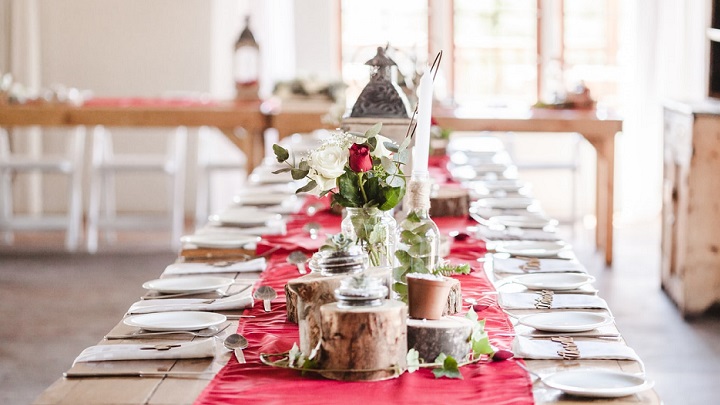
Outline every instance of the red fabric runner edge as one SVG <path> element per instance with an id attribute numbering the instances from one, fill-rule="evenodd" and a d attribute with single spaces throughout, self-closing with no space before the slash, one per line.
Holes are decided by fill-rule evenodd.
<path id="1" fill-rule="evenodd" d="M 430 404 L 463 402 L 489 404 L 534 404 L 531 384 L 528 374 L 515 364 L 515 360 L 468 365 L 461 368 L 462 380 L 442 378 L 437 380 L 429 369 L 422 369 L 414 373 L 406 373 L 395 379 L 372 382 L 342 382 L 323 379 L 310 373 L 303 376 L 299 372 L 265 366 L 259 360 L 259 353 L 279 353 L 289 350 L 295 342 L 299 342 L 298 327 L 286 320 L 284 285 L 290 279 L 298 276 L 295 266 L 287 263 L 286 258 L 290 251 L 300 248 L 312 252 L 320 242 L 311 240 L 302 229 L 303 225 L 311 220 L 322 224 L 326 233 L 338 233 L 340 218 L 327 212 L 322 212 L 311 218 L 299 214 L 288 225 L 288 234 L 281 237 L 271 237 L 258 247 L 259 254 L 275 246 L 281 246 L 272 256 L 257 285 L 270 285 L 278 291 L 278 298 L 272 302 L 273 311 L 265 313 L 259 304 L 244 313 L 256 317 L 242 319 L 237 330 L 249 340 L 249 347 L 245 352 L 247 363 L 239 365 L 233 357 L 208 385 L 195 401 L 195 405 L 231 405 L 257 402 L 271 404 L 341 403 L 346 404 Z M 483 292 L 494 290 L 482 269 L 482 264 L 477 261 L 486 251 L 483 241 L 470 238 L 464 241 L 455 241 L 449 258 L 453 263 L 469 263 L 474 271 L 469 275 L 455 276 L 461 283 L 464 298 L 480 298 Z M 497 335 L 513 333 L 514 329 L 506 314 L 495 304 L 478 314 L 485 320 L 492 344 L 499 348 L 509 348 L 512 337 Z M 436 218 L 436 222 L 443 233 L 462 229 L 471 224 L 467 218 Z"/>

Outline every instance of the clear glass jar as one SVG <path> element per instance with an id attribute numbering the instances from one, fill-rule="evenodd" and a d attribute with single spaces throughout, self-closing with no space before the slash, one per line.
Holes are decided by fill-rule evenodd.
<path id="1" fill-rule="evenodd" d="M 341 233 L 347 237 L 351 238 L 367 252 L 371 266 L 392 266 L 395 260 L 394 256 L 396 244 L 396 232 L 397 224 L 389 211 L 382 211 L 376 208 L 346 208 L 346 214 L 341 224 Z"/>
<path id="2" fill-rule="evenodd" d="M 359 245 L 353 245 L 346 249 L 340 250 L 321 250 L 315 253 L 309 262 L 310 269 L 314 272 L 318 272 L 325 276 L 331 276 L 345 274 L 351 275 L 364 272 L 368 267 L 368 255 Z"/>

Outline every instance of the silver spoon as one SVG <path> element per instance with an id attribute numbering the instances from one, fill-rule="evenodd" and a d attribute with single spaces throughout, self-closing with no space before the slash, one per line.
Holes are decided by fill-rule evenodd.
<path id="1" fill-rule="evenodd" d="M 277 297 L 277 293 L 272 287 L 268 286 L 261 286 L 254 292 L 253 297 L 256 299 L 263 301 L 264 309 L 265 312 L 270 312 L 271 308 L 271 301 Z"/>
<path id="2" fill-rule="evenodd" d="M 223 345 L 228 349 L 234 351 L 236 358 L 239 363 L 246 363 L 244 355 L 242 350 L 248 347 L 248 342 L 246 338 L 239 334 L 235 333 L 227 336 L 223 342 Z"/>
<path id="3" fill-rule="evenodd" d="M 307 274 L 306 267 L 305 269 L 305 264 L 308 260 L 308 256 L 301 251 L 293 251 L 287 258 L 287 262 L 291 264 L 295 264 L 300 274 Z"/>

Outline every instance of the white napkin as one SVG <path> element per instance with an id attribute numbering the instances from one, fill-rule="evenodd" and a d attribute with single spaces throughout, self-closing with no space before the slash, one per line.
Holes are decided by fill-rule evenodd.
<path id="1" fill-rule="evenodd" d="M 554 294 L 551 307 L 553 309 L 608 309 L 606 301 L 600 297 L 583 294 Z M 535 301 L 540 295 L 536 293 L 499 293 L 498 302 L 501 307 L 505 309 L 535 309 Z"/>
<path id="2" fill-rule="evenodd" d="M 601 340 L 577 340 L 573 342 L 578 346 L 580 355 L 579 359 L 598 360 L 602 359 L 621 360 L 634 360 L 639 361 L 639 357 L 633 349 L 621 342 Z M 527 359 L 563 359 L 557 352 L 562 350 L 562 345 L 549 339 L 530 339 L 518 336 L 514 340 L 512 346 L 512 350 L 516 357 Z"/>
<path id="3" fill-rule="evenodd" d="M 165 275 L 192 274 L 226 273 L 243 272 L 252 272 L 261 271 L 265 269 L 267 265 L 265 257 L 258 258 L 246 261 L 234 263 L 225 267 L 216 266 L 206 263 L 174 263 L 166 267 L 163 273 Z"/>
<path id="4" fill-rule="evenodd" d="M 161 312 L 174 311 L 216 311 L 244 309 L 253 305 L 252 289 L 248 289 L 238 294 L 229 297 L 212 300 L 213 299 L 183 299 L 141 300 L 131 305 L 127 313 L 130 314 L 137 314 Z"/>
<path id="5" fill-rule="evenodd" d="M 179 347 L 173 347 L 167 350 L 141 349 L 155 346 L 155 343 L 135 344 L 111 344 L 92 346 L 85 349 L 81 353 L 75 360 L 73 364 L 81 362 L 100 361 L 131 360 L 181 359 L 214 357 L 215 353 L 215 342 L 211 338 L 190 342 L 174 342 L 170 344 L 179 344 Z"/>
<path id="6" fill-rule="evenodd" d="M 212 222 L 195 232 L 197 234 L 206 234 L 247 235 L 255 235 L 259 236 L 266 235 L 284 235 L 287 231 L 285 221 L 280 220 L 278 221 L 272 221 L 263 226 L 245 227 L 235 227 L 228 225 L 223 226 L 218 223 Z"/>
<path id="7" fill-rule="evenodd" d="M 544 273 L 542 272 L 553 273 L 571 272 L 582 273 L 587 273 L 586 269 L 578 260 L 550 259 L 539 259 L 540 265 L 539 269 L 524 270 L 520 267 L 528 262 L 526 260 L 515 258 L 503 258 L 493 257 L 493 271 L 500 273 L 511 273 L 515 274 L 534 273 Z"/>
<path id="8" fill-rule="evenodd" d="M 489 228 L 484 226 L 478 227 L 477 236 L 483 239 L 492 240 L 510 240 L 539 241 L 558 241 L 562 239 L 554 232 L 549 232 L 539 229 L 524 229 L 513 227 L 507 228 L 502 230 Z"/>

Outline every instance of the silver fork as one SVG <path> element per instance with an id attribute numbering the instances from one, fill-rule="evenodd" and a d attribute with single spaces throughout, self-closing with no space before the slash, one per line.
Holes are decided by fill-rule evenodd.
<path id="1" fill-rule="evenodd" d="M 148 338 L 161 337 L 169 335 L 178 335 L 176 334 L 189 335 L 195 337 L 211 337 L 215 336 L 229 327 L 230 323 L 228 323 L 221 328 L 212 327 L 202 331 L 172 331 L 150 332 L 144 332 L 141 330 L 130 334 L 122 335 L 107 335 L 103 338 L 106 340 L 130 339 L 141 338 Z"/>

